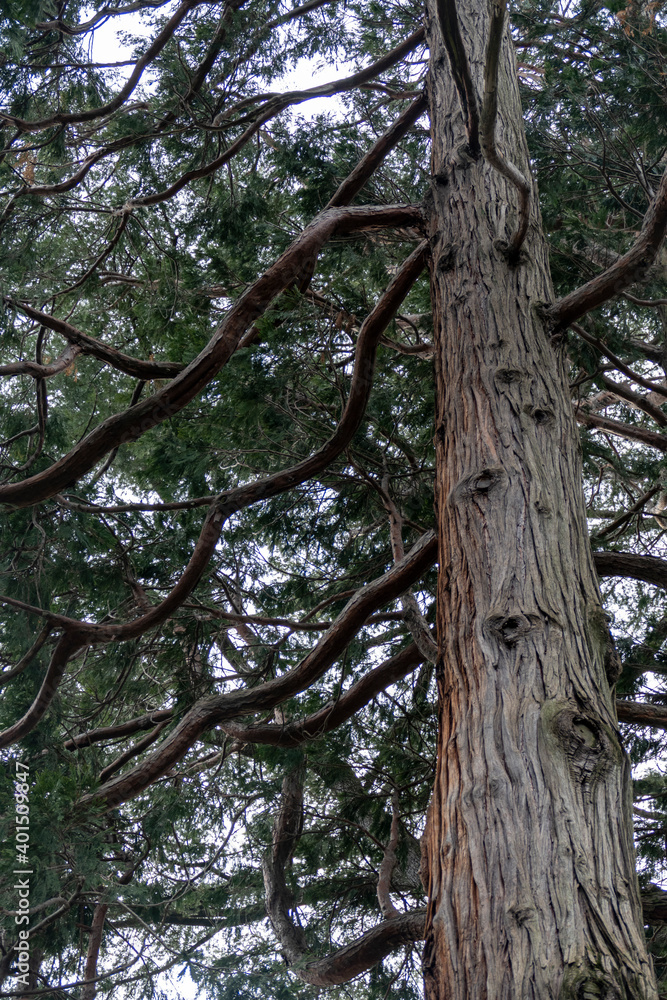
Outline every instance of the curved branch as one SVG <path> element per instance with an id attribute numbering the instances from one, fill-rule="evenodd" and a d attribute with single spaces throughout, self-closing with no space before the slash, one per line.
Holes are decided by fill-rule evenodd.
<path id="1" fill-rule="evenodd" d="M 0 747 L 5 737 L 10 743 L 29 732 L 40 720 L 53 697 L 63 675 L 67 661 L 66 648 L 76 650 L 88 644 L 135 638 L 167 620 L 189 595 L 199 581 L 214 551 L 224 524 L 230 515 L 247 506 L 286 491 L 312 477 L 332 462 L 350 442 L 363 417 L 372 385 L 375 357 L 380 336 L 423 268 L 427 257 L 428 244 L 425 240 L 409 257 L 362 326 L 357 340 L 353 375 L 347 401 L 340 421 L 330 440 L 313 455 L 289 469 L 223 494 L 210 508 L 191 557 L 179 581 L 163 601 L 135 620 L 121 625 L 98 625 L 69 619 L 36 609 L 31 610 L 65 626 L 65 634 L 56 648 L 49 672 L 52 676 L 47 685 L 50 695 L 44 707 L 42 692 L 24 718 L 0 736 Z M 6 603 L 28 609 L 28 605 L 11 598 L 1 597 Z M 420 552 L 434 540 L 424 543 L 425 535 L 411 552 Z M 336 629 L 336 622 L 321 638 L 318 649 Z M 330 642 L 334 659 L 349 641 L 349 637 L 341 648 Z M 369 615 L 365 613 L 360 620 L 351 615 L 352 621 L 358 621 L 354 634 Z M 371 584 L 364 593 L 374 592 Z M 356 601 L 354 597 L 342 614 Z M 320 674 L 329 664 L 330 660 L 321 667 Z M 246 714 L 241 710 L 230 715 Z M 60 655 L 62 645 L 64 658 Z"/>
<path id="2" fill-rule="evenodd" d="M 416 543 L 403 560 L 381 577 L 359 590 L 347 604 L 331 627 L 299 664 L 285 674 L 252 688 L 244 688 L 196 703 L 152 755 L 129 773 L 115 779 L 81 799 L 80 804 L 104 804 L 108 810 L 139 794 L 168 771 L 208 729 L 238 717 L 268 710 L 311 686 L 340 655 L 370 615 L 384 604 L 396 598 L 423 575 L 437 558 L 437 539 L 434 531 L 429 531 Z"/>
<path id="3" fill-rule="evenodd" d="M 313 960 L 307 949 L 304 932 L 291 918 L 290 911 L 294 906 L 294 898 L 285 880 L 285 867 L 301 834 L 303 819 L 303 769 L 299 768 L 286 776 L 283 782 L 280 805 L 273 827 L 271 852 L 264 860 L 263 867 L 267 914 L 290 969 L 300 980 L 311 985 L 327 987 L 347 982 L 371 968 L 401 945 L 410 943 L 424 937 L 426 910 L 420 910 L 402 914 L 396 913 L 355 941 L 337 950 L 326 958 Z M 398 840 L 398 816 L 394 808 L 390 845 Z"/>
<path id="4" fill-rule="evenodd" d="M 51 117 L 32 122 L 0 112 L 0 119 L 10 123 L 23 132 L 41 131 L 59 124 L 64 125 L 88 122 L 116 111 L 134 91 L 145 69 L 159 54 L 169 41 L 184 18 L 192 9 L 211 0 L 184 0 L 140 59 L 136 62 L 135 67 L 128 80 L 116 96 L 105 105 L 76 113 L 59 112 Z"/>
<path id="5" fill-rule="evenodd" d="M 304 768 L 302 763 L 298 768 L 286 775 L 283 780 L 279 808 L 273 825 L 271 850 L 262 863 L 265 892 L 266 911 L 273 930 L 280 943 L 285 958 L 289 967 L 300 964 L 308 953 L 304 930 L 292 921 L 290 911 L 294 906 L 294 898 L 285 880 L 285 866 L 291 857 L 301 835 L 303 824 L 303 786 Z"/>
<path id="6" fill-rule="evenodd" d="M 78 347 L 80 352 L 95 357 L 127 375 L 144 380 L 166 378 L 170 378 L 180 373 L 185 368 L 184 364 L 167 362 L 163 363 L 136 359 L 108 346 L 74 327 L 65 321 L 35 308 L 24 302 L 19 302 L 7 297 L 3 300 L 9 305 L 24 312 L 28 317 L 64 337 L 70 344 Z M 0 369 L 1 375 L 4 369 Z"/>
<path id="7" fill-rule="evenodd" d="M 76 25 L 69 25 L 60 19 L 43 22 L 38 22 L 35 26 L 38 30 L 47 31 L 58 31 L 71 36 L 86 33 L 103 19 L 132 12 L 158 8 L 167 4 L 170 0 L 135 0 L 137 1 L 124 7 L 116 7 L 106 6 L 96 13 L 89 21 Z"/>
<path id="8" fill-rule="evenodd" d="M 612 534 L 618 529 L 622 527 L 637 514 L 641 512 L 647 503 L 658 493 L 662 491 L 662 484 L 658 483 L 645 492 L 630 508 L 617 516 L 603 528 L 595 532 L 593 537 L 597 540 L 604 538 Z"/>
<path id="9" fill-rule="evenodd" d="M 335 234 L 344 234 L 369 229 L 420 224 L 422 216 L 418 206 L 367 206 L 363 207 L 329 209 L 320 214 L 268 270 L 239 298 L 202 352 L 166 386 L 143 401 L 104 421 L 82 439 L 70 452 L 44 471 L 21 482 L 0 487 L 0 502 L 20 507 L 33 505 L 62 491 L 91 469 L 104 455 L 122 443 L 136 440 L 150 429 L 179 412 L 214 378 L 241 344 L 244 333 L 265 310 L 273 299 L 284 290 L 309 278 L 322 245 Z"/>
<path id="10" fill-rule="evenodd" d="M 390 895 L 391 879 L 396 863 L 396 850 L 399 840 L 399 821 L 400 817 L 399 808 L 398 793 L 395 789 L 392 795 L 392 817 L 389 840 L 386 846 L 378 874 L 377 895 L 382 915 L 385 920 L 400 915 L 400 911 L 395 907 Z"/>
<path id="11" fill-rule="evenodd" d="M 303 103 L 312 99 L 338 95 L 361 85 L 401 60 L 424 39 L 424 29 L 419 29 L 398 46 L 367 68 L 347 78 L 306 90 L 288 92 L 284 94 L 268 95 L 258 111 L 258 115 L 243 133 L 218 157 L 206 164 L 188 171 L 163 191 L 129 201 L 125 206 L 125 211 L 137 206 L 154 205 L 170 199 L 192 181 L 209 176 L 233 158 L 260 130 L 262 126 L 292 105 Z M 214 124 L 225 125 L 225 118 L 241 106 L 237 105 L 222 116 L 218 116 Z M 249 100 L 259 103 L 264 99 L 260 96 Z"/>
<path id="12" fill-rule="evenodd" d="M 163 601 L 135 620 L 122 625 L 98 625 L 70 619 L 34 608 L 12 598 L 1 596 L 3 602 L 34 612 L 65 627 L 65 633 L 56 651 L 66 639 L 75 649 L 95 643 L 136 638 L 148 629 L 165 622 L 190 594 L 199 581 L 214 551 L 224 524 L 230 515 L 246 506 L 279 494 L 310 478 L 333 461 L 348 444 L 361 422 L 372 385 L 375 356 L 380 335 L 423 268 L 429 244 L 425 240 L 404 264 L 375 308 L 362 325 L 357 342 L 354 371 L 347 402 L 339 424 L 329 441 L 315 454 L 293 467 L 225 494 L 211 506 L 192 555 L 179 581 Z M 58 659 L 49 688 L 50 696 L 46 705 L 40 710 L 42 692 L 22 721 L 7 730 L 4 736 L 10 742 L 26 734 L 38 723 L 53 697 L 63 675 L 68 657 L 63 660 Z M 204 724 L 190 742 L 209 727 L 205 717 L 195 721 L 195 726 Z M 335 627 L 335 622 L 315 648 L 320 648 Z M 349 637 L 340 649 L 332 642 L 334 659 L 349 641 Z M 358 622 L 353 635 L 369 615 L 365 614 Z M 177 759 L 188 749 L 186 745 L 178 754 Z M 247 713 L 241 709 L 230 716 Z M 330 664 L 326 661 L 320 673 Z M 415 548 L 420 551 L 421 539 Z M 365 591 L 373 593 L 372 585 Z M 355 602 L 354 597 L 347 608 Z"/>
<path id="13" fill-rule="evenodd" d="M 173 709 L 162 709 L 114 726 L 101 727 L 79 735 L 65 742 L 63 748 L 71 751 L 92 745 L 99 742 L 112 741 L 122 739 L 137 732 L 153 728 L 158 723 L 170 720 L 173 716 Z"/>
<path id="14" fill-rule="evenodd" d="M 245 727 L 231 723 L 222 724 L 220 728 L 229 736 L 243 743 L 258 743 L 289 747 L 297 746 L 309 740 L 317 739 L 342 724 L 389 686 L 413 671 L 425 660 L 424 656 L 414 642 L 367 673 L 344 694 L 335 701 L 303 719 L 282 726 L 267 724 Z"/>
<path id="15" fill-rule="evenodd" d="M 58 358 L 50 364 L 42 364 L 25 360 L 0 366 L 0 376 L 12 377 L 22 375 L 28 375 L 36 379 L 50 378 L 68 369 L 82 352 L 79 346 L 69 344 Z"/>
<path id="16" fill-rule="evenodd" d="M 354 941 L 326 957 L 309 963 L 302 969 L 292 969 L 303 981 L 316 986 L 330 986 L 348 982 L 377 964 L 399 947 L 425 939 L 426 908 L 410 911 L 384 921 Z"/>
<path id="17" fill-rule="evenodd" d="M 651 391 L 666 391 L 665 386 L 648 379 L 646 379 L 636 373 L 619 358 L 598 338 L 591 335 L 582 327 L 578 324 L 572 322 L 571 327 L 579 336 L 589 344 L 594 347 L 610 361 L 618 371 L 624 374 L 638 385 Z M 636 342 L 632 342 L 632 346 L 637 346 Z"/>
<path id="18" fill-rule="evenodd" d="M 529 182 L 518 168 L 503 157 L 497 150 L 495 134 L 498 106 L 498 81 L 499 59 L 505 24 L 507 0 L 493 0 L 489 28 L 484 74 L 484 95 L 480 119 L 480 139 L 482 152 L 487 162 L 511 183 L 517 189 L 519 197 L 517 229 L 510 240 L 508 251 L 511 259 L 516 259 L 527 233 L 529 223 L 531 187 Z"/>
<path id="19" fill-rule="evenodd" d="M 30 664 L 36 655 L 44 645 L 53 628 L 52 622 L 47 622 L 38 635 L 34 643 L 14 667 L 5 673 L 0 674 L 0 687 L 2 687 L 16 676 L 23 672 Z"/>
<path id="20" fill-rule="evenodd" d="M 667 171 L 665 171 L 655 197 L 645 216 L 641 231 L 633 247 L 599 275 L 555 304 L 548 313 L 556 329 L 563 329 L 592 309 L 601 305 L 643 277 L 655 260 L 667 228 Z"/>
<path id="21" fill-rule="evenodd" d="M 0 734 L 0 748 L 6 747 L 19 740 L 32 731 L 44 715 L 54 698 L 68 662 L 84 645 L 79 638 L 64 633 L 55 648 L 48 669 L 37 696 L 33 703 L 20 720 Z"/>

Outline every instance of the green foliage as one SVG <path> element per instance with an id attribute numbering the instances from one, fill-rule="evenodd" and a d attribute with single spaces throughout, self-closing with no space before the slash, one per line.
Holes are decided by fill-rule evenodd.
<path id="1" fill-rule="evenodd" d="M 425 274 L 412 287 L 378 350 L 373 389 L 362 421 L 349 446 L 316 477 L 233 513 L 198 584 L 165 622 L 124 643 L 100 642 L 73 657 L 48 712 L 4 762 L 0 776 L 2 948 L 14 947 L 14 777 L 17 758 L 30 767 L 31 903 L 44 986 L 73 996 L 83 976 L 95 905 L 109 903 L 97 996 L 173 997 L 190 981 L 209 1000 L 322 996 L 289 973 L 266 919 L 262 862 L 270 845 L 284 777 L 300 763 L 305 767 L 303 828 L 286 875 L 313 956 L 326 955 L 378 923 L 377 883 L 396 793 L 402 822 L 391 896 L 402 910 L 425 904 L 417 866 L 435 759 L 437 720 L 434 668 L 425 664 L 372 699 L 338 727 L 295 748 L 253 744 L 216 725 L 196 737 L 182 757 L 140 794 L 106 813 L 81 805 L 82 796 L 147 759 L 201 700 L 282 677 L 302 661 L 353 595 L 392 566 L 386 494 L 401 512 L 406 550 L 433 524 L 433 385 L 429 286 Z M 68 342 L 25 314 L 26 302 L 131 358 L 188 365 L 206 348 L 230 310 L 304 229 L 425 81 L 427 54 L 421 46 L 368 87 L 346 92 L 312 114 L 302 102 L 260 122 L 266 94 L 310 86 L 309 75 L 326 66 L 326 79 L 341 79 L 385 54 L 422 23 L 419 3 L 332 2 L 289 17 L 292 8 L 272 0 L 196 5 L 120 105 L 92 116 L 122 91 L 132 67 L 101 65 L 139 57 L 175 12 L 175 3 L 122 5 L 98 18 L 127 31 L 120 57 L 91 54 L 94 24 L 75 34 L 44 21 L 89 22 L 96 12 L 87 3 L 0 2 L 0 96 L 3 111 L 0 224 L 2 365 L 57 363 Z M 208 499 L 286 469 L 316 452 L 334 432 L 348 396 L 359 327 L 415 245 L 415 232 L 372 232 L 336 238 L 323 248 L 309 289 L 283 289 L 255 323 L 253 335 L 190 402 L 135 439 L 129 437 L 47 501 L 5 512 L 0 522 L 0 594 L 56 615 L 112 626 L 133 620 L 164 599 L 181 578 L 199 537 Z M 539 182 L 556 295 L 567 293 L 632 244 L 665 164 L 667 27 L 661 4 L 579 4 L 575 13 L 556 14 L 552 0 L 517 0 L 511 5 L 530 153 Z M 167 378 L 138 379 L 85 351 L 52 378 L 2 372 L 0 480 L 7 484 L 48 470 L 105 420 L 161 390 Z M 665 557 L 666 518 L 658 501 L 667 496 L 664 454 L 630 439 L 587 429 L 582 434 L 584 481 L 594 546 Z M 618 297 L 587 317 L 567 341 L 574 398 L 635 430 L 656 429 L 654 415 L 608 390 L 606 359 L 590 338 L 600 340 L 640 377 L 664 381 L 667 310 Z M 667 612 L 661 591 L 621 580 L 603 588 L 624 668 L 617 693 L 666 704 Z M 379 608 L 320 678 L 282 703 L 270 722 L 297 720 L 337 702 L 353 684 L 412 640 L 396 599 Z M 34 703 L 60 633 L 57 622 L 40 641 L 43 619 L 2 604 L 0 729 L 12 726 Z M 636 767 L 639 868 L 645 882 L 665 879 L 664 739 L 637 727 L 623 728 Z M 430 148 L 425 117 L 386 158 L 355 199 L 355 205 L 421 202 L 428 194 Z M 421 997 L 418 946 L 401 949 L 363 976 L 326 994 L 356 1000 Z M 152 725 L 77 748 L 68 740 L 165 709 L 173 714 L 157 732 Z M 641 301 L 664 295 L 664 256 L 634 290 Z M 435 570 L 415 588 L 429 625 L 435 622 Z M 604 528 L 655 486 L 658 491 L 611 533 Z M 654 952 L 664 968 L 664 932 L 651 928 Z M 38 130 L 15 126 L 12 116 L 32 122 L 57 117 Z M 156 199 L 189 172 L 200 172 L 169 197 Z M 105 153 L 71 186 L 87 156 Z M 156 742 L 122 757 L 152 731 Z M 237 144 L 236 153 L 214 170 L 207 167 Z M 296 65 L 302 67 L 298 84 L 283 81 Z"/>

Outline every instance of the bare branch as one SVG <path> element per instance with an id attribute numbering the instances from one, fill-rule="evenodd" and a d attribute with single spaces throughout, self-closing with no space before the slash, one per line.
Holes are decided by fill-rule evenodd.
<path id="1" fill-rule="evenodd" d="M 169 719 L 161 722 L 145 737 L 122 754 L 115 760 L 101 771 L 98 778 L 99 783 L 102 784 L 108 780 L 130 760 L 139 755 L 156 741 L 169 721 Z"/>
<path id="2" fill-rule="evenodd" d="M 136 359 L 121 352 L 84 333 L 65 321 L 35 308 L 25 302 L 18 302 L 7 297 L 3 300 L 12 307 L 19 309 L 32 319 L 64 337 L 69 343 L 78 347 L 80 352 L 93 356 L 127 375 L 144 380 L 166 378 L 170 378 L 180 373 L 186 366 L 182 364 L 168 362 L 162 363 Z"/>
<path id="3" fill-rule="evenodd" d="M 162 709 L 114 726 L 102 727 L 79 735 L 65 742 L 64 748 L 71 751 L 92 745 L 99 742 L 113 741 L 125 738 L 137 732 L 152 728 L 158 723 L 170 720 L 173 716 L 173 709 Z"/>
<path id="4" fill-rule="evenodd" d="M 666 730 L 667 726 L 667 706 L 654 705 L 622 699 L 616 699 L 617 714 L 619 721 L 631 724 L 641 725 Z"/>
<path id="5" fill-rule="evenodd" d="M 390 896 L 391 877 L 396 863 L 396 850 L 399 839 L 399 820 L 400 816 L 399 809 L 398 794 L 395 789 L 392 795 L 392 819 L 389 838 L 380 867 L 378 875 L 377 894 L 381 912 L 384 919 L 400 916 L 400 912 L 393 903 Z"/>
<path id="6" fill-rule="evenodd" d="M 34 643 L 14 667 L 5 673 L 0 674 L 0 688 L 26 669 L 40 650 L 44 645 L 53 628 L 52 622 L 47 622 L 38 635 Z"/>
<path id="7" fill-rule="evenodd" d="M 428 106 L 425 95 L 421 95 L 418 99 L 413 102 L 378 140 L 359 162 L 339 187 L 326 206 L 328 208 L 349 204 L 352 199 L 365 184 L 385 158 L 409 130 Z"/>
<path id="8" fill-rule="evenodd" d="M 581 405 L 575 409 L 575 417 L 578 423 L 590 428 L 602 430 L 632 441 L 637 441 L 655 448 L 661 451 L 667 451 L 667 437 L 652 431 L 637 427 L 609 418 L 586 412 Z"/>

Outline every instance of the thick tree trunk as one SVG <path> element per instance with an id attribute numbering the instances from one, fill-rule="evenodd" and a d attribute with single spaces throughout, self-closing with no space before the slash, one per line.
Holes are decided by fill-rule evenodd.
<path id="1" fill-rule="evenodd" d="M 553 300 L 546 249 L 533 190 L 529 234 L 518 262 L 509 261 L 505 248 L 517 226 L 517 190 L 485 160 L 467 155 L 464 123 L 434 0 L 427 1 L 431 56 L 430 98 L 433 142 L 432 289 L 435 317 L 437 400 L 437 513 L 440 539 L 439 634 L 440 738 L 436 783 L 425 840 L 430 898 L 424 961 L 427 1000 L 529 1000 L 656 997 L 653 976 L 644 945 L 631 830 L 628 763 L 618 738 L 613 698 L 607 675 L 613 659 L 587 536 L 576 431 L 559 345 L 551 343 L 539 306 Z M 498 150 L 528 177 L 530 172 L 511 44 L 506 33 L 500 52 Z M 475 91 L 481 96 L 490 4 L 459 0 L 458 13 Z"/>

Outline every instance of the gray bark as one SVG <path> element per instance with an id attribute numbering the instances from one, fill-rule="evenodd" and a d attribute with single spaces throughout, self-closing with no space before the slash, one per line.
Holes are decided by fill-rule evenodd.
<path id="1" fill-rule="evenodd" d="M 619 741 L 613 697 L 607 675 L 614 661 L 588 541 L 576 431 L 558 342 L 551 342 L 543 308 L 554 299 L 534 186 L 527 239 L 517 261 L 508 257 L 506 246 L 517 226 L 517 190 L 480 155 L 471 155 L 434 1 L 428 0 L 428 36 L 431 49 L 430 99 L 433 140 L 431 230 L 436 376 L 436 502 L 440 550 L 438 626 L 441 659 L 438 666 L 440 709 L 439 759 L 426 839 L 429 904 L 424 961 L 427 1000 L 552 1000 L 570 998 L 655 998 L 652 969 L 645 950 L 631 830 L 629 766 Z M 496 141 L 501 154 L 531 177 L 510 40 L 506 33 L 501 48 Z M 459 0 L 458 13 L 473 84 L 481 95 L 490 6 Z"/>

